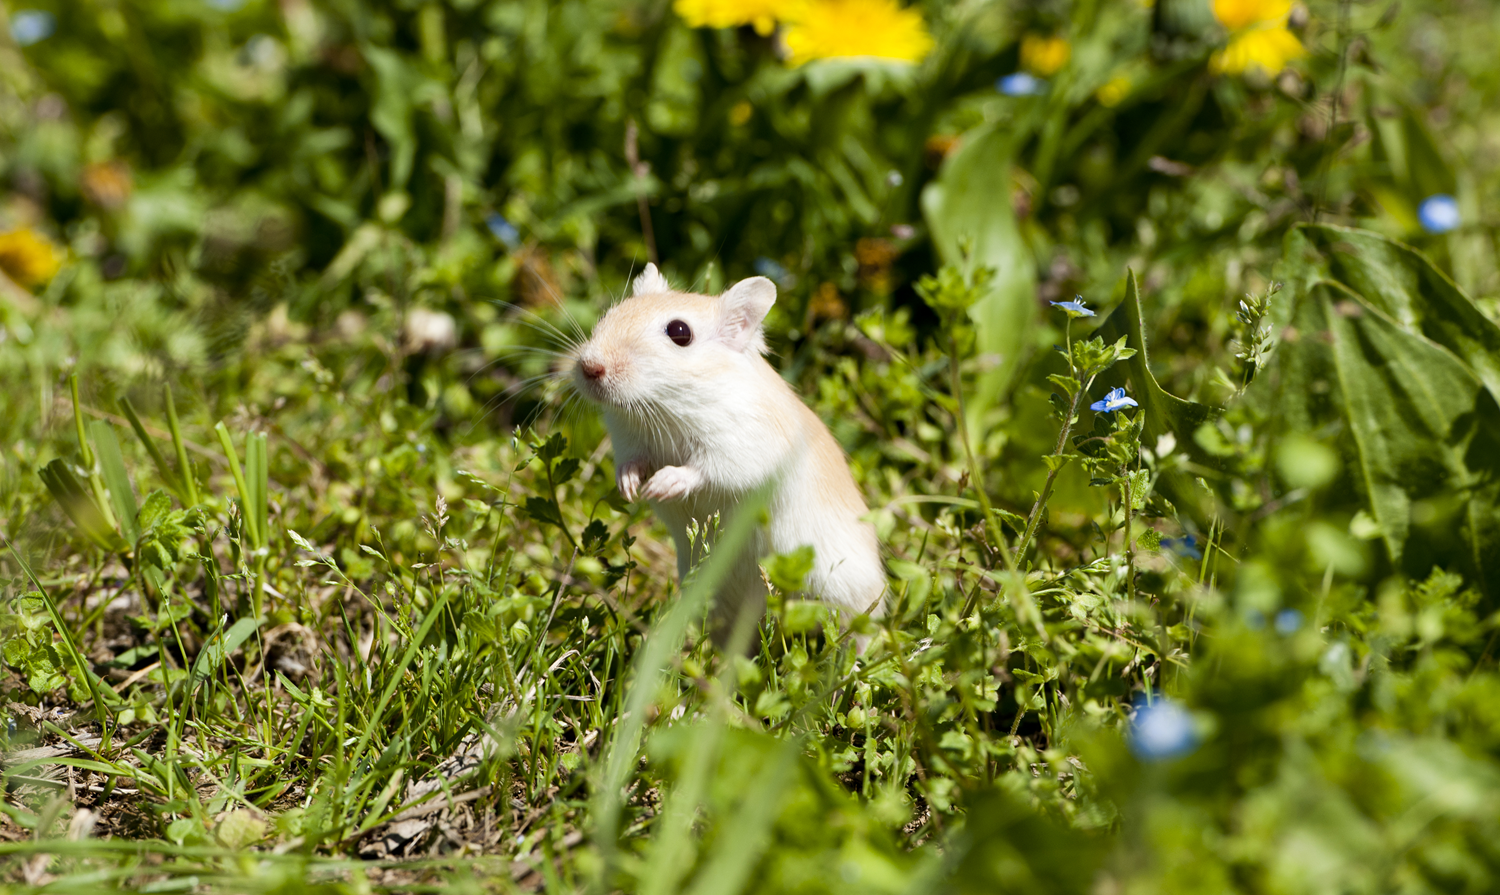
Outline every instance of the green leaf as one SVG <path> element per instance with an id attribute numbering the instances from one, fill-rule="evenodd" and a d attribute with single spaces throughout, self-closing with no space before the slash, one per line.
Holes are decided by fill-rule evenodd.
<path id="1" fill-rule="evenodd" d="M 568 443 L 566 437 L 559 433 L 554 433 L 544 442 L 535 448 L 537 457 L 545 464 L 549 464 L 553 460 L 562 456 L 567 449 Z"/>
<path id="2" fill-rule="evenodd" d="M 1011 161 L 1016 145 L 1011 133 L 997 124 L 986 124 L 965 134 L 959 147 L 945 163 L 938 179 L 924 188 L 920 202 L 942 262 L 956 266 L 969 276 L 984 266 L 998 271 L 983 296 L 968 311 L 977 328 L 977 351 L 997 357 L 999 362 L 980 378 L 968 411 L 976 419 L 1006 393 L 1030 351 L 1030 336 L 1036 316 L 1034 258 L 1020 231 L 1011 206 Z"/>
<path id="3" fill-rule="evenodd" d="M 583 549 L 590 553 L 596 553 L 607 544 L 609 534 L 607 526 L 600 520 L 594 519 L 585 528 L 582 535 L 582 541 Z"/>
<path id="4" fill-rule="evenodd" d="M 564 523 L 557 505 L 552 499 L 532 496 L 527 498 L 523 510 L 531 518 L 542 523 L 562 527 Z"/>
<path id="5" fill-rule="evenodd" d="M 1404 328 L 1446 348 L 1462 361 L 1500 402 L 1500 329 L 1443 273 L 1416 249 L 1381 235 L 1352 228 L 1329 225 L 1301 225 L 1288 240 L 1287 254 L 1293 264 L 1311 265 L 1311 270 L 1304 269 L 1303 278 L 1309 282 L 1325 276 L 1346 286 Z"/>
<path id="6" fill-rule="evenodd" d="M 134 490 L 122 456 L 118 440 L 111 424 L 101 419 L 90 424 L 94 449 L 98 459 L 100 473 L 109 492 L 110 499 L 126 539 L 132 543 L 139 537 L 139 528 L 136 523 L 138 511 Z"/>
<path id="7" fill-rule="evenodd" d="M 689 895 L 709 895 L 713 893 L 741 891 L 771 840 L 772 827 L 781 808 L 782 795 L 794 778 L 799 755 L 794 743 L 782 741 L 769 748 L 770 755 L 750 780 L 743 803 L 725 820 L 725 827 L 689 890 Z"/>
<path id="8" fill-rule="evenodd" d="M 58 458 L 48 463 L 38 473 L 44 485 L 81 533 L 103 549 L 115 552 L 126 551 L 130 546 L 109 523 L 101 509 L 65 460 Z"/>
<path id="9" fill-rule="evenodd" d="M 227 427 L 221 420 L 215 426 L 215 431 L 235 482 L 241 503 L 241 512 L 244 519 L 245 533 L 249 539 L 252 547 L 257 546 L 256 538 L 257 534 L 249 518 L 249 509 L 251 504 L 250 495 L 244 472 Z"/>
<path id="10" fill-rule="evenodd" d="M 1149 483 L 1149 470 L 1140 469 L 1130 472 L 1127 477 L 1129 484 L 1131 510 L 1138 511 L 1143 509 L 1150 494 Z"/>
<path id="11" fill-rule="evenodd" d="M 577 474 L 581 466 L 581 461 L 573 456 L 559 461 L 553 471 L 553 485 L 560 486 L 572 480 Z"/>
<path id="12" fill-rule="evenodd" d="M 171 501 L 162 490 L 153 490 L 146 499 L 136 517 L 136 523 L 139 530 L 146 531 L 153 527 L 171 511 Z"/>
<path id="13" fill-rule="evenodd" d="M 1334 417 L 1348 425 L 1347 451 L 1354 459 L 1352 471 L 1393 564 L 1412 577 L 1424 577 L 1434 564 L 1460 568 L 1491 595 L 1500 594 L 1500 407 L 1477 374 L 1446 348 L 1409 329 L 1343 285 L 1319 281 L 1299 296 L 1293 325 L 1300 336 L 1281 345 L 1276 390 L 1260 389 L 1264 405 L 1278 409 L 1284 432 L 1308 431 Z"/>
<path id="14" fill-rule="evenodd" d="M 1064 453 L 1044 456 L 1042 460 L 1049 470 L 1059 470 L 1068 464 L 1072 460 L 1081 458 L 1076 454 Z"/>
<path id="15" fill-rule="evenodd" d="M 247 491 L 246 520 L 253 526 L 256 547 L 265 547 L 269 542 L 268 481 L 268 459 L 266 437 L 263 433 L 251 433 L 246 436 L 245 449 L 246 453 L 245 478 Z"/>
<path id="16" fill-rule="evenodd" d="M 1076 378 L 1066 374 L 1049 374 L 1046 378 L 1050 382 L 1062 389 L 1069 398 L 1076 394 L 1080 386 Z M 1061 408 L 1065 413 L 1068 407 L 1065 403 Z"/>
<path id="17" fill-rule="evenodd" d="M 240 808 L 230 812 L 220 820 L 214 831 L 215 836 L 226 848 L 241 849 L 264 838 L 267 828 L 267 823 L 247 809 Z"/>
<path id="18" fill-rule="evenodd" d="M 806 577 L 813 569 L 815 558 L 814 548 L 810 545 L 804 545 L 791 552 L 774 556 L 767 563 L 767 572 L 773 585 L 784 593 L 795 593 L 803 589 Z"/>

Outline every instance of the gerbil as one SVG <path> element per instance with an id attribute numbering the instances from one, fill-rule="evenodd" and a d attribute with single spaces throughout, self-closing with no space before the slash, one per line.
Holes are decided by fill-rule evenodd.
<path id="1" fill-rule="evenodd" d="M 572 380 L 579 393 L 600 406 L 613 443 L 618 488 L 629 501 L 643 495 L 674 535 L 680 577 L 687 575 L 695 560 L 687 526 L 718 513 L 726 525 L 742 498 L 764 484 L 772 486 L 767 522 L 742 552 L 716 596 L 715 615 L 721 625 L 746 608 L 760 618 L 767 592 L 757 563 L 761 557 L 812 545 L 816 562 L 806 581 L 807 594 L 838 609 L 845 620 L 862 613 L 880 614 L 885 578 L 876 533 L 862 518 L 867 510 L 841 449 L 823 422 L 808 408 L 763 357 L 766 347 L 761 323 L 776 299 L 776 286 L 763 276 L 740 281 L 718 297 L 674 291 L 653 264 L 633 282 L 633 295 L 611 308 L 594 328 L 591 337 L 573 352 Z"/>

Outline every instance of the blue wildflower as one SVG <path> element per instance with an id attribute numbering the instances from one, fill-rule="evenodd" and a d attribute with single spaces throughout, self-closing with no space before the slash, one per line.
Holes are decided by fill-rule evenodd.
<path id="1" fill-rule="evenodd" d="M 51 36 L 55 32 L 56 20 L 52 14 L 44 10 L 19 10 L 10 17 L 10 26 L 11 36 L 17 44 L 23 47 L 35 44 Z"/>
<path id="2" fill-rule="evenodd" d="M 520 235 L 518 230 L 500 214 L 492 212 L 485 216 L 486 224 L 491 233 L 511 250 L 516 249 L 520 243 Z"/>
<path id="3" fill-rule="evenodd" d="M 1453 196 L 1445 194 L 1436 194 L 1428 197 L 1419 206 L 1418 215 L 1421 225 L 1430 233 L 1439 234 L 1448 232 L 1458 227 L 1462 221 L 1458 204 Z"/>
<path id="4" fill-rule="evenodd" d="M 1293 634 L 1300 628 L 1303 622 L 1303 615 L 1298 609 L 1288 608 L 1278 612 L 1274 619 L 1274 628 L 1280 635 L 1287 636 Z"/>
<path id="5" fill-rule="evenodd" d="M 1179 538 L 1165 538 L 1160 541 L 1160 546 L 1185 558 L 1200 561 L 1203 557 L 1202 551 L 1197 547 L 1196 540 L 1192 535 L 1185 535 Z"/>
<path id="6" fill-rule="evenodd" d="M 1074 318 L 1083 317 L 1091 317 L 1096 315 L 1095 311 L 1086 307 L 1080 295 L 1073 300 L 1067 301 L 1053 301 L 1049 303 L 1054 307 L 1062 308 L 1069 316 Z"/>
<path id="7" fill-rule="evenodd" d="M 788 272 L 782 265 L 769 257 L 757 257 L 753 264 L 753 268 L 758 275 L 763 276 L 779 284 L 783 284 L 787 278 Z"/>
<path id="8" fill-rule="evenodd" d="M 1109 413 L 1129 407 L 1135 407 L 1139 406 L 1137 401 L 1127 396 L 1124 388 L 1115 388 L 1108 393 L 1105 398 L 1090 405 L 1090 409 L 1096 412 Z"/>
<path id="9" fill-rule="evenodd" d="M 1153 702 L 1138 707 L 1131 723 L 1129 741 L 1132 751 L 1140 758 L 1147 761 L 1164 761 L 1183 756 L 1193 751 L 1198 746 L 1198 734 L 1190 713 L 1178 703 L 1166 698 L 1159 698 Z"/>
<path id="10" fill-rule="evenodd" d="M 998 92 L 1008 96 L 1031 96 L 1041 94 L 1045 89 L 1045 82 L 1025 72 L 1018 72 L 999 78 L 996 82 L 996 88 Z"/>

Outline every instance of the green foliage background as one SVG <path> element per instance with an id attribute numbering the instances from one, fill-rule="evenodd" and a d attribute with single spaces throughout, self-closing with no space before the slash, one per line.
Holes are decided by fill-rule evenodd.
<path id="1" fill-rule="evenodd" d="M 1500 72 L 1494 4 L 1308 3 L 1290 21 L 1309 54 L 1278 76 L 1215 74 L 1210 58 L 1229 39 L 1204 1 L 924 3 L 937 48 L 919 67 L 834 59 L 791 69 L 754 29 L 691 29 L 664 2 L 29 0 L 4 16 L 51 14 L 54 32 L 26 47 L 0 34 L 0 232 L 29 230 L 56 245 L 61 269 L 30 284 L 0 257 L 0 638 L 4 638 L 0 887 L 27 892 L 180 885 L 234 891 L 460 888 L 577 891 L 1489 892 L 1500 882 L 1500 263 Z M 776 364 L 843 443 L 889 555 L 890 611 L 849 631 L 795 594 L 809 557 L 769 558 L 772 604 L 749 657 L 720 656 L 697 633 L 716 566 L 680 590 L 664 531 L 616 494 L 601 424 L 548 377 L 556 360 L 653 256 L 674 283 L 709 293 L 759 272 L 781 288 L 767 329 Z M 1028 33 L 1065 37 L 1072 56 L 1036 96 L 998 92 Z M 1455 196 L 1461 226 L 1428 233 L 1418 210 L 1435 193 Z M 1069 315 L 1047 303 L 1078 295 L 1096 315 Z M 1114 387 L 1136 408 L 1090 411 Z"/>

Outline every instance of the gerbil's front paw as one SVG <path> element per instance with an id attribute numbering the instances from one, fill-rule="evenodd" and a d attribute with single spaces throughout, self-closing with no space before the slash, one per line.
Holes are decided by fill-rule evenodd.
<path id="1" fill-rule="evenodd" d="M 680 466 L 667 466 L 657 471 L 646 484 L 642 492 L 643 496 L 650 500 L 663 501 L 677 500 L 688 495 L 702 484 L 702 474 L 692 467 Z"/>
<path id="2" fill-rule="evenodd" d="M 624 463 L 617 468 L 617 486 L 621 493 L 628 502 L 636 501 L 642 481 L 648 471 L 648 466 L 644 460 L 632 460 Z"/>

